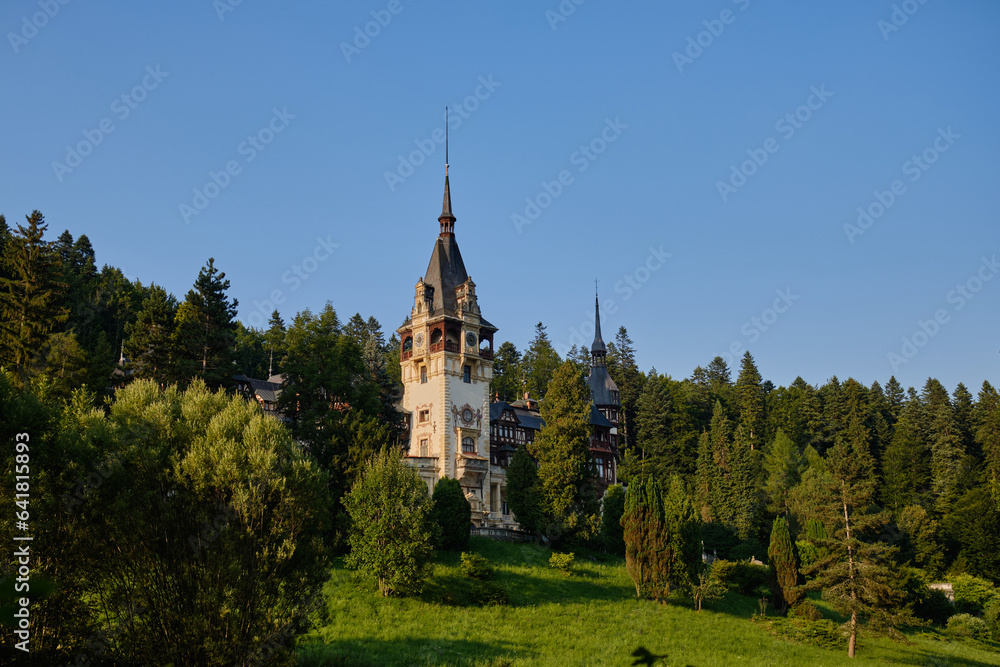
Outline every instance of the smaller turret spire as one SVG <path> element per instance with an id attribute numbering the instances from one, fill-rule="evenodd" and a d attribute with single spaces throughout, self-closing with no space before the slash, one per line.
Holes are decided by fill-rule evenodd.
<path id="1" fill-rule="evenodd" d="M 596 292 L 596 284 L 595 287 L 595 337 L 591 347 L 592 361 L 592 365 L 605 365 L 606 347 L 602 338 L 600 322 L 599 303 L 599 298 Z"/>
<path id="2" fill-rule="evenodd" d="M 452 212 L 452 206 L 450 193 L 448 151 L 449 151 L 448 120 L 448 109 L 446 106 L 446 172 L 443 201 L 442 212 L 439 218 L 441 236 L 454 236 L 454 224 L 456 219 Z"/>

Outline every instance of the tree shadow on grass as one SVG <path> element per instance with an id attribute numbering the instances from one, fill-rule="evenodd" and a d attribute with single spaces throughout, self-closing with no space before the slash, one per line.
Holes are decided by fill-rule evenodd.
<path id="1" fill-rule="evenodd" d="M 298 649 L 300 667 L 339 666 L 362 667 L 380 667 L 394 665 L 444 665 L 462 667 L 477 667 L 485 665 L 494 665 L 498 667 L 534 657 L 535 653 L 525 646 L 503 641 L 489 643 L 464 640 L 448 640 L 432 638 L 418 637 L 394 640 L 368 639 L 346 639 L 330 643 L 312 642 L 301 644 Z"/>

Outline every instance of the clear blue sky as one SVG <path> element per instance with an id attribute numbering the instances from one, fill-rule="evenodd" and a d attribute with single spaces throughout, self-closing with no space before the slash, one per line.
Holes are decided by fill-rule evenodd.
<path id="1" fill-rule="evenodd" d="M 539 319 L 562 350 L 579 329 L 590 343 L 594 280 L 600 280 L 606 340 L 623 324 L 635 342 L 641 367 L 683 378 L 718 354 L 750 348 L 764 377 L 785 386 L 799 374 L 814 385 L 836 376 L 920 386 L 930 376 L 977 390 L 984 379 L 1000 383 L 999 278 L 989 261 L 1000 253 L 998 230 L 1000 6 L 987 0 L 906 2 L 772 3 L 749 0 L 684 3 L 550 0 L 530 3 L 387 0 L 344 3 L 186 0 L 169 3 L 103 3 L 11 0 L 1 8 L 0 209 L 12 223 L 37 208 L 46 215 L 52 235 L 87 233 L 103 262 L 183 296 L 210 255 L 231 280 L 243 322 L 255 322 L 277 289 L 284 318 L 331 301 L 344 319 L 356 311 L 376 317 L 391 332 L 410 311 L 414 284 L 426 267 L 437 231 L 444 171 L 443 147 L 434 140 L 446 105 L 459 108 L 451 122 L 451 181 L 458 239 L 485 316 L 500 327 L 499 337 L 525 348 Z M 856 227 L 859 207 L 881 215 Z"/>

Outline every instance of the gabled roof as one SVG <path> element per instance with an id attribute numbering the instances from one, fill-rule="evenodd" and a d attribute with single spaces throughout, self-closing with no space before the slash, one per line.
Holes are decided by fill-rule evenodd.
<path id="1" fill-rule="evenodd" d="M 614 424 L 607 419 L 593 403 L 591 406 L 590 425 L 595 426 L 600 426 L 610 428 L 614 427 Z"/>

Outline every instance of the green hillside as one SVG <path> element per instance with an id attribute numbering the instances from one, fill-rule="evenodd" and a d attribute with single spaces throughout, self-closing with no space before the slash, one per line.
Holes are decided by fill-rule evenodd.
<path id="1" fill-rule="evenodd" d="M 478 584 L 459 573 L 459 554 L 444 554 L 436 565 L 433 579 L 419 599 L 388 599 L 377 596 L 374 586 L 338 564 L 327 587 L 329 603 L 318 628 L 304 638 L 299 646 L 302 665 L 465 665 L 469 666 L 542 665 L 633 665 L 632 653 L 639 647 L 666 658 L 656 665 L 781 665 L 787 667 L 802 665 L 880 664 L 981 666 L 1000 665 L 1000 645 L 951 640 L 929 627 L 908 633 L 906 642 L 862 635 L 856 660 L 846 657 L 846 639 L 837 651 L 773 637 L 768 630 L 750 620 L 759 610 L 757 600 L 729 592 L 724 599 L 710 602 L 700 614 L 684 603 L 663 605 L 634 599 L 634 588 L 621 559 L 594 560 L 578 555 L 571 578 L 548 567 L 549 550 L 530 545 L 507 544 L 474 537 L 469 548 L 487 557 L 497 566 L 495 580 L 507 589 L 511 605 L 482 607 L 471 604 L 470 589 Z"/>

